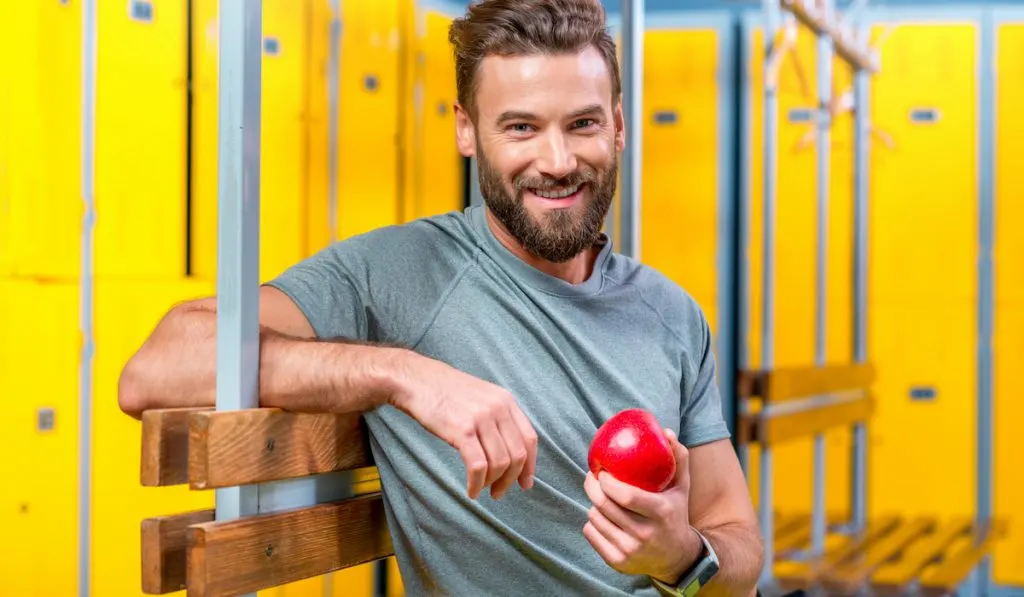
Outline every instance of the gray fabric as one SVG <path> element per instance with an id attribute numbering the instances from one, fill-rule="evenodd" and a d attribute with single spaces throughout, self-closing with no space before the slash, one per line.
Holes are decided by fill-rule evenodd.
<path id="1" fill-rule="evenodd" d="M 343 337 L 400 344 L 510 390 L 534 425 L 539 437 L 535 488 L 525 492 L 516 483 L 500 501 L 492 500 L 486 490 L 476 502 L 466 497 L 464 465 L 458 452 L 398 410 L 386 405 L 366 415 L 403 582 L 410 595 L 658 595 L 647 577 L 624 575 L 607 566 L 581 533 L 591 504 L 583 489 L 590 440 L 603 421 L 624 408 L 646 407 L 688 447 L 729 437 L 721 412 L 709 326 L 695 301 L 674 283 L 652 269 L 614 252 L 606 238 L 591 278 L 575 286 L 533 269 L 504 248 L 487 228 L 483 206 L 380 229 L 335 244 L 291 268 L 271 283 L 294 299 L 322 339 Z"/>

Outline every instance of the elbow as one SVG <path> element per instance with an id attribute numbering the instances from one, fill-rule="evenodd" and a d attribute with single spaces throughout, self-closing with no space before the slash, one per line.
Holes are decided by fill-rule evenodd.
<path id="1" fill-rule="evenodd" d="M 118 381 L 118 406 L 122 412 L 136 419 L 141 419 L 142 413 L 146 408 L 145 403 L 145 396 L 139 374 L 137 372 L 137 364 L 133 359 L 128 362 L 122 371 Z"/>

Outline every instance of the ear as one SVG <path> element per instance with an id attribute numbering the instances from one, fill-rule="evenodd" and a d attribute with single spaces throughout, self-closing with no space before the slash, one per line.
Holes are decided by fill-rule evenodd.
<path id="1" fill-rule="evenodd" d="M 622 152 L 625 146 L 625 127 L 621 96 L 620 96 L 613 109 L 613 118 L 615 129 L 615 143 L 617 151 Z"/>
<path id="2" fill-rule="evenodd" d="M 473 123 L 467 112 L 459 103 L 455 103 L 454 107 L 456 119 L 456 137 L 458 149 L 463 157 L 470 157 L 475 155 L 476 140 L 475 128 Z"/>

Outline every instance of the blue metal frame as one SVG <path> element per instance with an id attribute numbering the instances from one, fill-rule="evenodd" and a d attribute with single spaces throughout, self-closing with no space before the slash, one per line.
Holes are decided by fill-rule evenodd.
<path id="1" fill-rule="evenodd" d="M 83 0 L 82 5 L 81 154 L 81 193 L 84 206 L 81 233 L 80 312 L 80 330 L 82 337 L 79 368 L 78 506 L 78 594 L 83 597 L 91 593 L 91 535 L 93 410 L 94 302 L 94 230 L 96 217 L 95 198 L 95 120 L 96 88 L 97 0 Z"/>

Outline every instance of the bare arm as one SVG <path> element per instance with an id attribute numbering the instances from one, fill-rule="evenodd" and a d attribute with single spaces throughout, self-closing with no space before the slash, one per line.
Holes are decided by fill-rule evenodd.
<path id="1" fill-rule="evenodd" d="M 720 571 L 705 590 L 710 595 L 736 596 L 741 595 L 755 595 L 764 557 L 762 540 L 747 484 L 731 444 L 722 440 L 692 448 L 689 452 L 689 463 L 691 478 L 689 507 L 691 524 L 709 539 L 720 560 Z"/>

